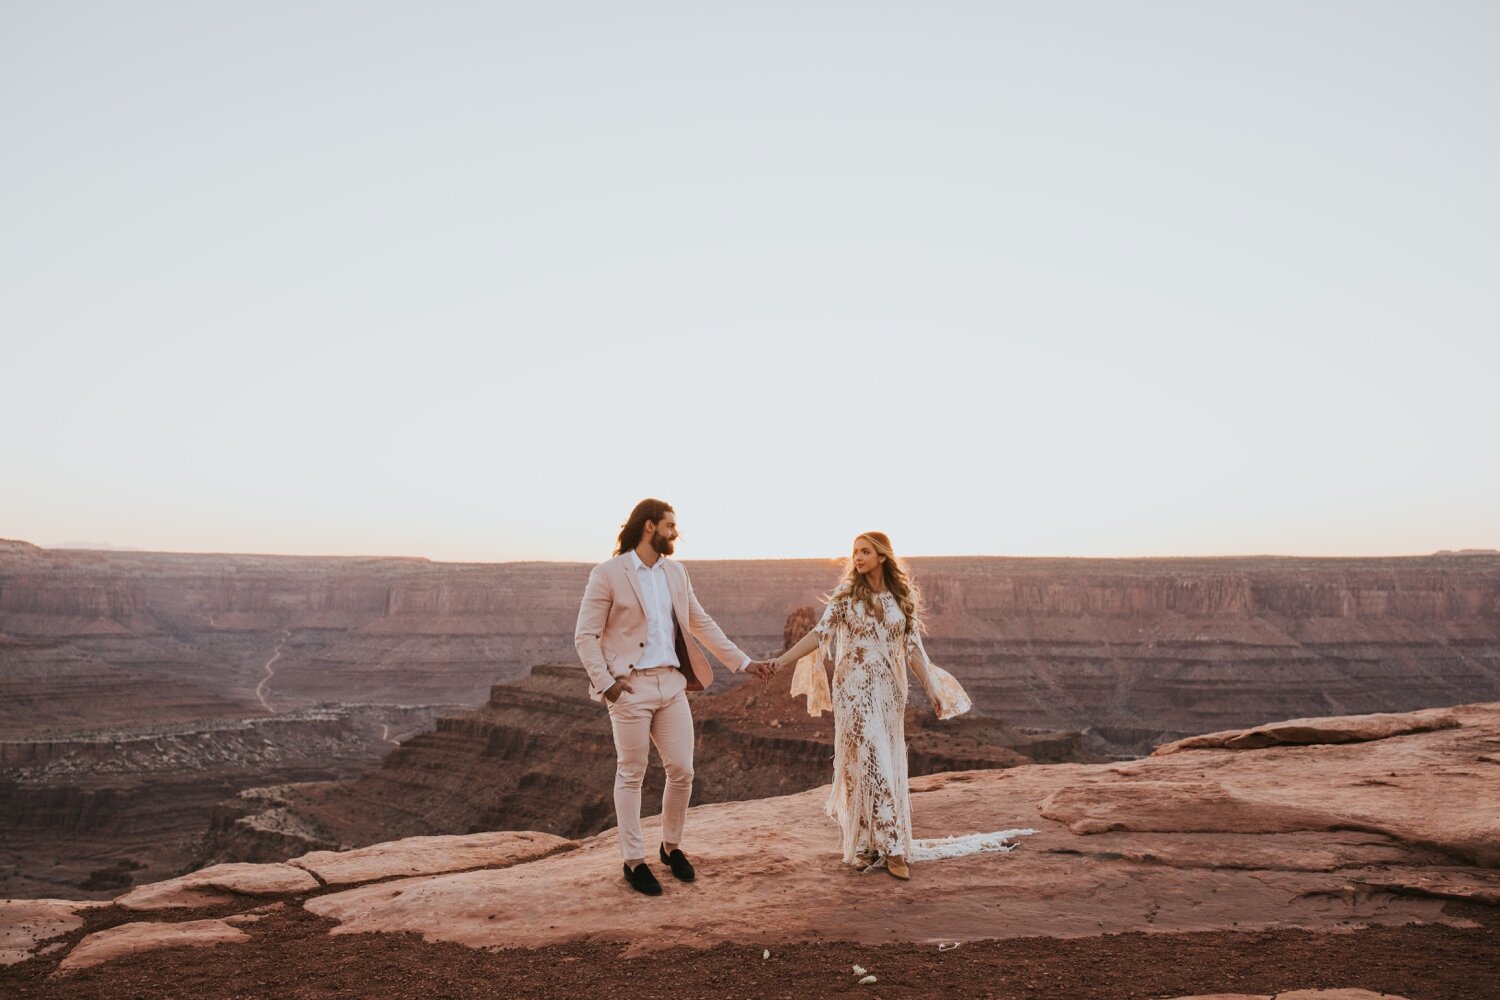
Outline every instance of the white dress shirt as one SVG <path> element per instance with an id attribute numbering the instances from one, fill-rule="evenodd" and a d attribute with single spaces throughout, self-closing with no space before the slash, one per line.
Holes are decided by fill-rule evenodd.
<path id="1" fill-rule="evenodd" d="M 647 567 L 635 551 L 630 551 L 631 568 L 640 586 L 648 627 L 646 643 L 637 660 L 637 669 L 642 670 L 660 666 L 682 667 L 675 644 L 675 632 L 669 584 L 665 567 L 666 557 L 660 555 L 653 566 Z M 731 666 L 731 670 L 742 671 L 753 661 L 747 653 L 738 665 Z"/>
<path id="2" fill-rule="evenodd" d="M 665 568 L 666 557 L 659 557 L 653 566 L 648 568 L 633 549 L 630 553 L 632 571 L 639 583 L 648 625 L 646 644 L 637 659 L 637 669 L 643 670 L 661 666 L 681 667 L 676 649 L 670 591 Z"/>

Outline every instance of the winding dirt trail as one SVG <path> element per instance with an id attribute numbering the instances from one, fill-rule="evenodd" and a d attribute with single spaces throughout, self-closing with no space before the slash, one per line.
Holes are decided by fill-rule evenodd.
<path id="1" fill-rule="evenodd" d="M 273 664 L 282 656 L 282 647 L 290 636 L 289 630 L 284 629 L 270 659 L 262 666 L 267 675 L 258 683 L 255 693 L 263 707 L 268 711 L 273 711 L 265 695 L 265 688 L 274 675 Z"/>

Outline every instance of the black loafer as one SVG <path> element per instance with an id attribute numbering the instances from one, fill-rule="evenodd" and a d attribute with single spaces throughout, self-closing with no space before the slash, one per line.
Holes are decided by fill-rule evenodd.
<path id="1" fill-rule="evenodd" d="M 662 894 L 662 887 L 647 865 L 643 862 L 632 870 L 628 863 L 623 864 L 624 876 L 632 888 L 644 894 L 653 896 Z"/>
<path id="2" fill-rule="evenodd" d="M 662 862 L 670 867 L 673 875 L 679 880 L 685 882 L 692 882 L 695 878 L 695 870 L 691 864 L 680 849 L 675 849 L 668 855 L 663 844 L 659 846 L 659 854 Z"/>

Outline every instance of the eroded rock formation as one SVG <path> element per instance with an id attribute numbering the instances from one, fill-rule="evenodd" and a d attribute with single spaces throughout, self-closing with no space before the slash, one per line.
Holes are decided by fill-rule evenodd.
<path id="1" fill-rule="evenodd" d="M 245 789 L 318 779 L 340 781 L 372 765 L 413 729 L 406 715 L 445 713 L 487 703 L 494 683 L 522 679 L 535 662 L 572 662 L 571 630 L 587 567 L 576 564 L 444 565 L 417 559 L 348 559 L 53 551 L 0 542 L 0 798 L 0 891 L 60 893 L 158 875 L 187 861 L 214 805 Z M 1187 735 L 1323 714 L 1394 712 L 1500 697 L 1500 555 L 1479 552 L 1399 559 L 1229 559 L 1073 560 L 966 558 L 913 560 L 929 602 L 929 651 L 964 681 L 980 711 L 1011 730 L 1086 731 L 1089 749 L 1126 758 Z M 757 654 L 784 646 L 789 612 L 813 607 L 839 576 L 837 562 L 806 560 L 690 563 L 698 594 L 732 636 Z M 699 787 L 716 798 L 790 790 L 815 779 L 795 762 L 822 749 L 771 719 L 725 725 L 705 714 L 705 737 L 725 744 L 724 760 L 774 752 L 796 778 L 750 786 L 734 775 L 703 774 Z M 257 817 L 237 851 L 274 850 L 276 856 L 345 842 L 337 824 L 271 802 L 228 807 L 214 821 L 225 837 Z M 242 742 L 245 720 L 290 717 L 328 703 L 370 705 L 336 742 L 317 751 L 316 721 L 264 752 Z M 545 806 L 577 801 L 568 783 L 599 781 L 543 768 L 472 814 L 474 825 L 492 824 L 500 813 L 530 822 Z M 455 720 L 411 748 L 435 760 L 511 731 L 510 739 L 565 738 L 566 714 L 541 726 Z M 106 751 L 117 741 L 127 761 L 146 745 L 172 767 L 124 767 Z M 584 830 L 609 819 L 597 802 L 559 820 L 560 828 Z M 385 809 L 386 835 L 418 828 L 399 806 Z M 936 753 L 949 763 L 964 759 L 964 746 L 929 748 L 913 744 L 914 755 Z M 1025 755 L 1038 760 L 1037 753 L 1052 737 L 1041 735 Z M 519 701 L 506 712 L 532 715 Z M 938 743 L 964 730 L 933 734 Z"/>

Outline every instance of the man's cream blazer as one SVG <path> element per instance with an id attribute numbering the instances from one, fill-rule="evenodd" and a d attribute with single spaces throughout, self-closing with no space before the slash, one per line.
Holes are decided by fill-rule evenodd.
<path id="1" fill-rule="evenodd" d="M 575 628 L 575 645 L 590 681 L 590 698 L 602 700 L 602 692 L 637 666 L 648 667 L 660 664 L 639 664 L 636 658 L 645 645 L 648 626 L 640 585 L 629 552 L 595 566 L 590 574 Z M 741 669 L 748 656 L 731 642 L 695 598 L 685 567 L 663 556 L 673 612 L 674 640 L 681 669 L 687 679 L 688 690 L 702 690 L 713 683 L 712 667 L 695 643 L 685 641 L 684 628 L 733 672 Z"/>

